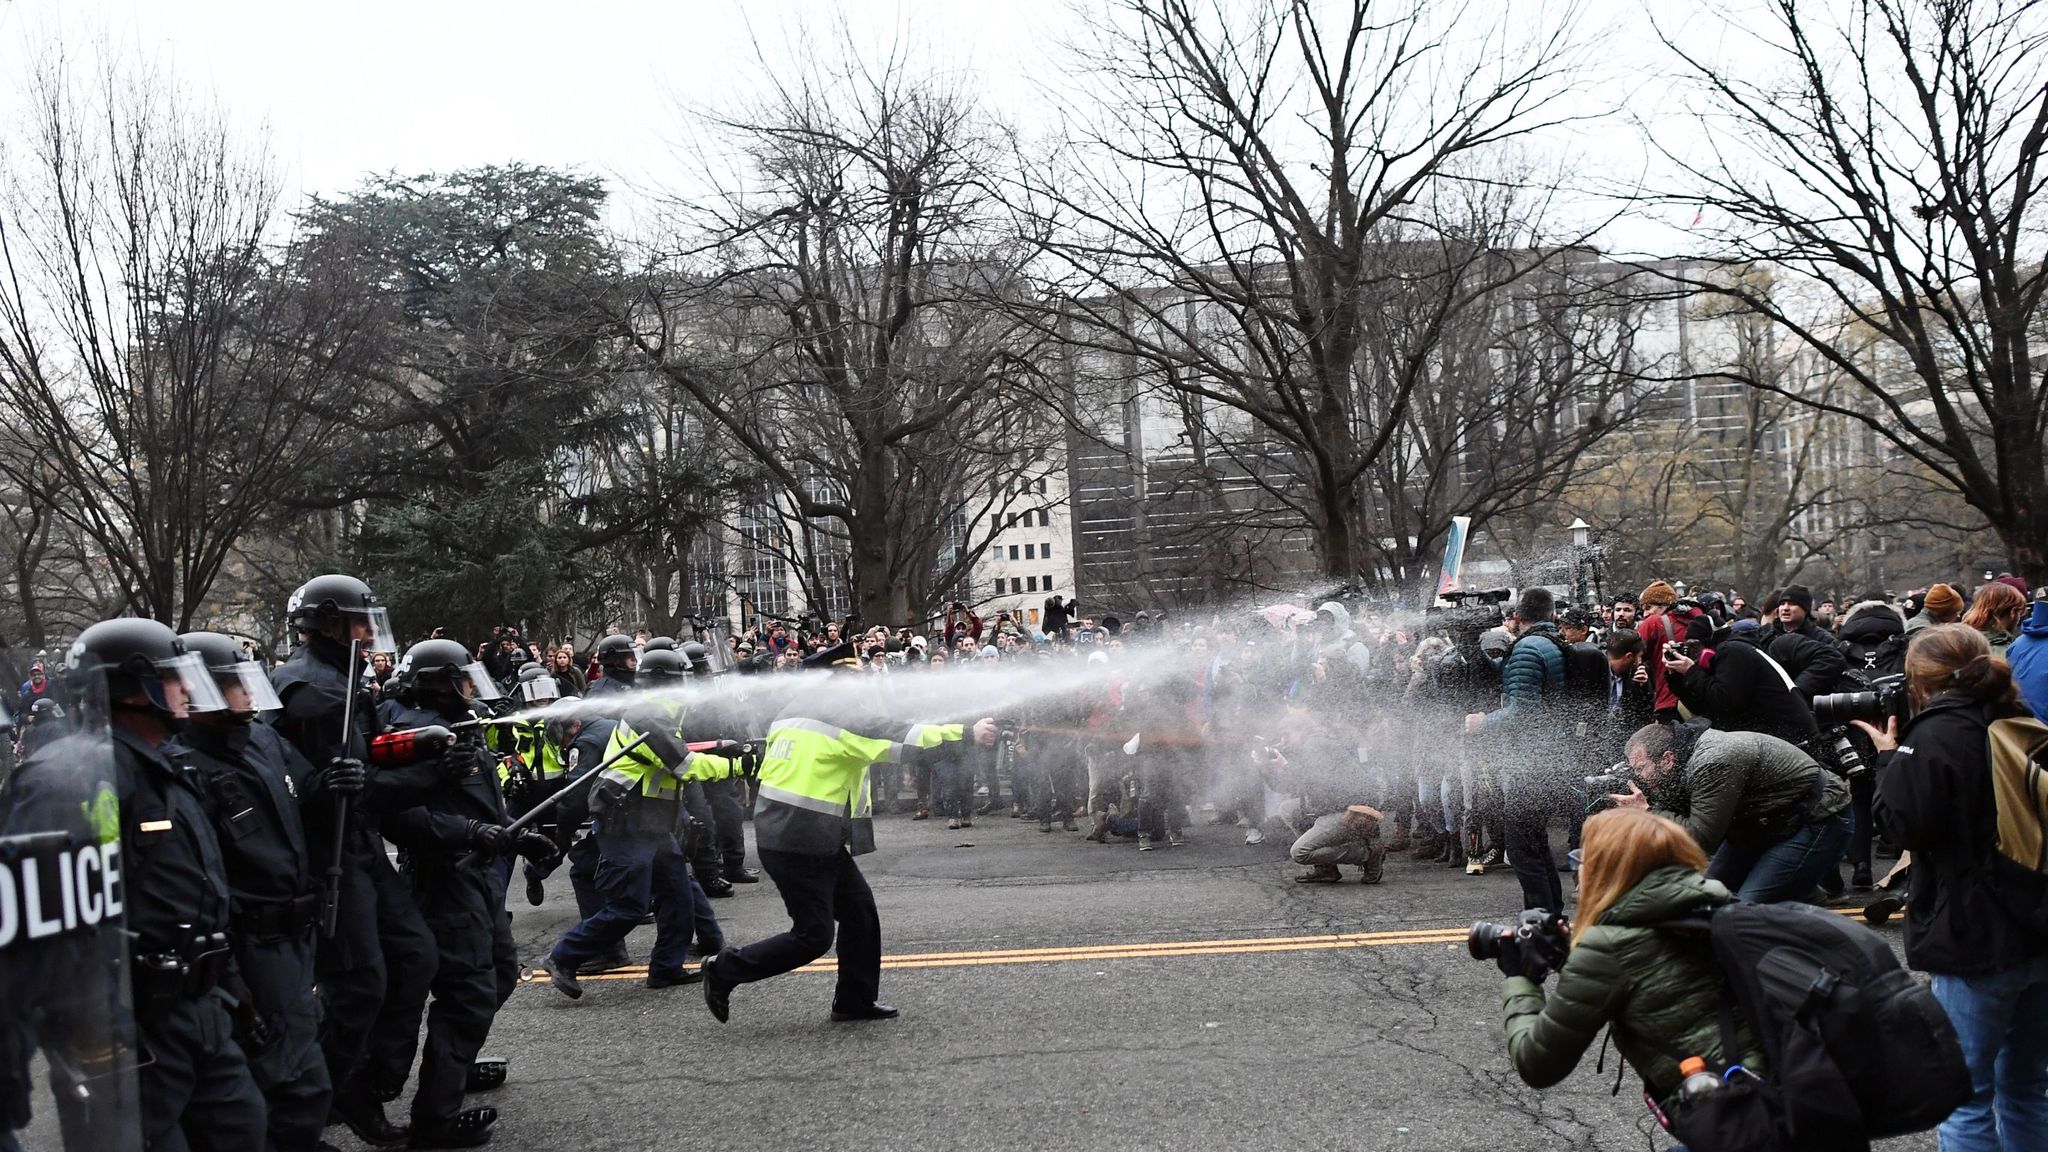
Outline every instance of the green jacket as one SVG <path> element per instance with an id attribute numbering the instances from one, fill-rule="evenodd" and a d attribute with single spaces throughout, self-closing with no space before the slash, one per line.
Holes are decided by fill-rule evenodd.
<path id="1" fill-rule="evenodd" d="M 1821 767 L 1813 758 L 1791 744 L 1765 734 L 1711 729 L 1701 733 L 1683 772 L 1687 803 L 1683 812 L 1664 811 L 1681 823 L 1710 857 L 1726 842 L 1762 848 L 1783 841 L 1808 824 L 1847 808 L 1851 802 L 1846 781 Z M 1659 794 L 1652 794 L 1653 806 L 1663 809 Z"/>
<path id="2" fill-rule="evenodd" d="M 1607 1024 L 1618 1052 L 1642 1078 L 1655 1099 L 1667 1099 L 1682 1082 L 1677 1068 L 1682 1057 L 1700 1054 L 1716 1067 L 1723 1063 L 1719 1015 L 1722 982 L 1706 938 L 1650 927 L 1667 920 L 1705 912 L 1734 899 L 1724 886 L 1686 867 L 1672 866 L 1650 872 L 1582 934 L 1547 999 L 1541 985 L 1520 976 L 1505 980 L 1503 1000 L 1509 1054 L 1520 1076 L 1533 1087 L 1545 1088 L 1564 1080 Z M 1736 1023 L 1744 1054 L 1738 1062 L 1761 1073 L 1763 1057 L 1745 1022 Z"/>

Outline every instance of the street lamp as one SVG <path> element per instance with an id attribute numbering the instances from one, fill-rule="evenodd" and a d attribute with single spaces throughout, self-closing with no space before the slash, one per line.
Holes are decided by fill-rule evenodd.
<path id="1" fill-rule="evenodd" d="M 1599 550 L 1591 541 L 1591 526 L 1581 518 L 1576 518 L 1569 526 L 1574 565 L 1574 603 L 1582 607 L 1588 606 L 1588 591 L 1598 598 L 1604 598 L 1604 590 L 1601 586 L 1603 576 Z"/>

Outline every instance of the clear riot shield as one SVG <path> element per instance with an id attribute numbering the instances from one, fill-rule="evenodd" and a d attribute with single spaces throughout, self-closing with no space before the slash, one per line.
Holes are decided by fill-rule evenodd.
<path id="1" fill-rule="evenodd" d="M 62 715 L 47 707 L 32 719 L 16 714 L 7 773 L 0 785 L 0 1151 L 53 1149 L 122 1152 L 141 1147 L 136 1075 L 137 1049 L 128 976 L 118 792 L 100 689 L 76 692 L 60 687 Z M 21 682 L 28 660 L 20 653 L 0 652 L 0 668 L 10 695 Z"/>
<path id="2" fill-rule="evenodd" d="M 721 617 L 712 620 L 707 628 L 704 643 L 708 649 L 712 675 L 718 675 L 732 672 L 736 666 L 736 658 L 732 641 L 733 632 L 729 621 Z"/>

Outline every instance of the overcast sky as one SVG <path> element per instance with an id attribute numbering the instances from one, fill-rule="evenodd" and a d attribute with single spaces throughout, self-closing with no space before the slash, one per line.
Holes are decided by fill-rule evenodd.
<path id="1" fill-rule="evenodd" d="M 678 181 L 679 108 L 730 106 L 764 71 L 754 58 L 757 38 L 772 61 L 786 60 L 795 41 L 831 40 L 841 11 L 870 49 L 908 37 L 919 64 L 961 69 L 997 113 L 1027 129 L 1045 120 L 1041 83 L 1059 84 L 1060 45 L 1076 28 L 1067 0 L 357 0 L 349 4 L 280 0 L 0 0 L 0 67 L 57 30 L 75 44 L 104 33 L 164 65 L 193 88 L 212 92 L 246 126 L 268 125 L 273 153 L 298 192 L 336 192 L 375 172 L 416 173 L 511 161 L 579 168 L 613 181 L 673 187 Z M 1643 67 L 1656 53 L 1638 26 L 1639 0 L 1587 0 L 1589 23 L 1608 28 L 1615 47 L 1605 58 Z M 1625 126 L 1618 124 L 1558 145 L 1587 165 L 1624 172 L 1637 163 L 1642 149 Z M 629 212 L 634 198 L 628 190 L 618 208 Z"/>

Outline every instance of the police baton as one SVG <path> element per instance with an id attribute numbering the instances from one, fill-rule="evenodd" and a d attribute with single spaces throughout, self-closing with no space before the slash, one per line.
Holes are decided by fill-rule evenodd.
<path id="1" fill-rule="evenodd" d="M 580 790 L 588 788 L 602 772 L 646 743 L 648 737 L 644 734 L 637 737 L 617 752 L 580 776 L 573 782 L 536 804 L 506 827 L 508 834 L 515 834 L 530 826 L 539 816 L 558 803 Z M 471 867 L 487 858 L 485 853 L 472 851 L 457 861 L 457 868 L 464 869 Z"/>
<path id="2" fill-rule="evenodd" d="M 325 874 L 320 915 L 320 934 L 323 939 L 331 939 L 335 934 L 338 918 L 338 902 L 346 831 L 351 805 L 349 795 L 342 795 L 336 799 L 333 848 Z M 353 711 L 356 695 L 361 688 L 357 666 L 361 641 L 351 636 L 345 675 L 346 691 L 343 710 L 341 750 L 344 757 L 351 756 L 353 749 Z"/>

